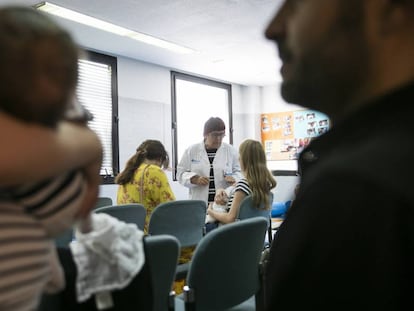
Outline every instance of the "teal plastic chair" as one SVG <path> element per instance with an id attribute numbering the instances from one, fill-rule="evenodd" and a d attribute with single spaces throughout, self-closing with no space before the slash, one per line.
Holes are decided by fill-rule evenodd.
<path id="1" fill-rule="evenodd" d="M 98 197 L 97 204 L 96 202 L 95 209 L 101 207 L 105 206 L 109 206 L 113 205 L 113 202 L 111 198 L 109 197 Z"/>
<path id="2" fill-rule="evenodd" d="M 174 236 L 179 240 L 181 247 L 185 247 L 196 246 L 203 237 L 204 236 L 205 220 L 207 206 L 205 201 L 199 200 L 176 200 L 162 203 L 155 208 L 151 214 L 148 226 L 148 235 L 168 234 Z M 185 278 L 190 263 L 185 263 L 177 266 L 176 276 L 176 280 Z"/>
<path id="3" fill-rule="evenodd" d="M 146 214 L 146 208 L 142 204 L 136 203 L 131 203 L 127 204 L 115 205 L 101 207 L 94 210 L 94 213 L 105 213 L 127 223 L 132 223 L 136 224 L 139 229 L 142 230 L 144 229 Z"/>
<path id="4" fill-rule="evenodd" d="M 192 262 L 189 269 L 183 294 L 175 297 L 175 311 L 191 310 L 202 311 L 212 310 L 219 311 L 241 310 L 250 311 L 260 310 L 259 303 L 262 307 L 260 294 L 261 288 L 259 264 L 263 247 L 263 238 L 268 225 L 266 219 L 259 217 L 255 217 L 246 220 L 235 222 L 221 226 L 207 234 L 199 243 L 193 255 Z"/>
<path id="5" fill-rule="evenodd" d="M 180 246 L 178 241 L 175 237 L 167 235 L 160 235 L 158 236 L 148 236 L 144 238 L 145 263 L 142 269 L 126 287 L 112 292 L 112 298 L 115 306 L 107 310 L 116 311 L 134 310 L 163 311 L 174 310 L 174 297 L 171 292 L 178 260 Z M 66 285 L 65 290 L 57 294 L 47 295 L 43 296 L 37 311 L 70 311 L 74 310 L 81 311 L 98 311 L 94 297 L 93 297 L 82 303 L 78 303 L 75 296 L 76 290 L 75 284 L 76 278 L 76 267 L 69 248 L 58 248 L 58 253 L 65 273 Z"/>
<path id="6" fill-rule="evenodd" d="M 68 229 L 54 239 L 56 247 L 68 247 L 70 243 L 73 239 L 74 232 L 72 228 L 70 228 Z"/>
<path id="7" fill-rule="evenodd" d="M 144 206 L 140 204 L 134 203 L 129 204 L 117 205 L 106 206 L 100 207 L 93 210 L 94 213 L 105 213 L 127 223 L 132 223 L 136 224 L 139 229 L 143 230 L 145 222 L 146 210 Z M 74 229 L 70 228 L 57 237 L 55 239 L 55 245 L 58 247 L 67 247 L 73 239 L 74 233 Z"/>
<path id="8" fill-rule="evenodd" d="M 271 224 L 271 207 L 273 199 L 273 193 L 269 191 L 269 205 L 267 209 L 263 208 L 263 204 L 258 208 L 254 206 L 251 195 L 245 197 L 241 202 L 236 220 L 237 221 L 248 219 L 254 217 L 262 217 L 266 219 L 268 223 L 268 242 L 271 243 L 273 239 Z"/>

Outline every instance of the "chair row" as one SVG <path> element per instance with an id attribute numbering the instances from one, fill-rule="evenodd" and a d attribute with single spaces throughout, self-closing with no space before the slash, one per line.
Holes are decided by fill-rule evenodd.
<path id="1" fill-rule="evenodd" d="M 152 212 L 148 227 L 148 235 L 170 234 L 176 237 L 180 243 L 181 247 L 196 246 L 203 237 L 205 233 L 205 228 L 206 202 L 199 200 L 177 200 L 162 203 Z M 138 228 L 143 229 L 146 217 L 146 210 L 143 205 L 136 203 L 115 205 L 99 207 L 94 210 L 95 213 L 106 213 L 122 221 L 129 223 L 134 223 Z M 272 238 L 272 233 L 270 223 L 270 210 L 262 207 L 258 209 L 254 207 L 250 196 L 247 196 L 241 204 L 237 220 L 241 220 L 253 217 L 261 216 L 269 220 L 268 233 L 268 241 L 271 242 Z M 72 240 L 73 231 L 71 230 L 59 237 L 56 241 L 57 246 L 66 247 Z M 176 279 L 185 279 L 190 263 L 185 263 L 177 266 Z M 272 193 L 270 193 L 270 203 L 273 198 Z"/>
<path id="2" fill-rule="evenodd" d="M 151 214 L 148 231 L 149 235 L 155 235 L 166 234 L 171 235 L 177 238 L 181 247 L 196 246 L 204 236 L 204 226 L 206 211 L 206 202 L 198 200 L 179 200 L 162 203 Z M 138 228 L 143 228 L 145 222 L 146 210 L 142 204 L 125 204 L 124 205 L 104 206 L 94 210 L 95 213 L 106 213 L 124 222 L 136 224 Z M 254 207 L 251 198 L 248 197 L 242 202 L 237 220 L 242 220 L 259 216 L 264 217 L 267 221 L 269 227 L 270 209 L 258 209 Z M 185 279 L 189 270 L 191 262 L 176 266 L 175 280 Z M 72 231 L 65 236 L 60 238 L 59 246 L 67 246 L 72 239 Z M 269 234 L 269 242 L 272 238 Z M 262 248 L 264 237 L 262 239 Z"/>
<path id="3" fill-rule="evenodd" d="M 263 310 L 263 306 L 259 264 L 263 247 L 263 239 L 268 226 L 267 220 L 262 217 L 254 217 L 249 219 L 232 223 L 214 230 L 201 239 L 194 253 L 186 280 L 187 284 L 184 289 L 184 293 L 175 297 L 170 292 L 175 276 L 175 270 L 178 260 L 180 244 L 177 238 L 167 235 L 148 236 L 144 238 L 144 245 L 146 262 L 142 270 L 126 288 L 113 292 L 114 307 L 108 310 L 148 310 L 161 311 L 174 310 L 179 311 L 200 310 L 247 310 Z M 70 268 L 73 263 L 70 253 L 67 249 L 60 249 L 59 253 L 65 262 L 64 266 L 67 279 L 67 288 L 64 293 L 45 297 L 38 311 L 51 310 L 96 310 L 93 298 L 82 304 L 76 303 L 74 293 L 76 269 Z"/>
<path id="4" fill-rule="evenodd" d="M 179 241 L 182 247 L 187 247 L 196 246 L 205 234 L 204 228 L 206 211 L 207 206 L 205 202 L 201 200 L 177 200 L 162 203 L 152 212 L 148 226 L 148 235 L 169 234 L 175 236 Z M 146 211 L 145 207 L 140 204 L 122 204 L 124 205 L 106 206 L 95 209 L 95 213 L 106 213 L 123 221 L 130 223 L 135 223 L 139 228 L 143 228 L 145 223 Z M 259 208 L 254 207 L 251 196 L 247 196 L 242 202 L 238 213 L 237 220 L 243 220 L 253 217 L 262 216 L 268 220 L 268 242 L 271 243 L 272 239 L 272 235 L 270 209 L 263 206 Z M 186 278 L 190 262 L 177 265 L 176 278 L 177 280 Z M 269 202 L 273 202 L 273 195 L 270 191 L 269 196 Z"/>

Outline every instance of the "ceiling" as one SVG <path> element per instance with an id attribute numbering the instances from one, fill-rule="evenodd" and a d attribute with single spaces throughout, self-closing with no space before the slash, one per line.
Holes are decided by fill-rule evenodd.
<path id="1" fill-rule="evenodd" d="M 279 70 L 279 61 L 274 45 L 265 39 L 263 33 L 265 28 L 282 0 L 51 0 L 50 2 L 105 21 L 194 49 L 196 53 L 182 55 L 165 50 L 79 24 L 58 18 L 61 24 L 71 31 L 76 41 L 82 46 L 117 56 L 122 56 L 164 66 L 172 69 L 222 81 L 246 85 L 264 86 L 274 85 L 280 81 Z M 41 1 L 29 0 L 0 0 L 0 5 L 15 4 L 33 5 Z"/>

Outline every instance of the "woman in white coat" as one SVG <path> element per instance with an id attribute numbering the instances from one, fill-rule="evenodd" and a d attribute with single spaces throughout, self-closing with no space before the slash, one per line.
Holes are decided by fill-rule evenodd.
<path id="1" fill-rule="evenodd" d="M 225 135 L 225 125 L 222 119 L 216 117 L 212 117 L 204 124 L 204 138 L 203 142 L 190 146 L 184 153 L 180 162 L 177 168 L 177 177 L 180 183 L 189 188 L 189 198 L 202 200 L 213 203 L 216 189 L 226 188 L 232 185 L 241 178 L 242 175 L 238 158 L 238 152 L 232 145 L 222 142 Z"/>

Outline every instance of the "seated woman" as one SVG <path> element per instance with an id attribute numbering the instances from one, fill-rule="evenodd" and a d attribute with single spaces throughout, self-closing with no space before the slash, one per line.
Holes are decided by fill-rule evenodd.
<path id="1" fill-rule="evenodd" d="M 163 169 L 168 167 L 169 157 L 162 143 L 157 140 L 146 140 L 137 148 L 136 152 L 128 161 L 124 170 L 116 177 L 115 182 L 120 185 L 117 194 L 117 204 L 138 203 L 143 205 L 147 210 L 145 225 L 143 229 L 144 233 L 148 234 L 148 226 L 151 213 L 160 203 L 175 200 L 175 196 L 171 188 L 167 177 Z"/>
<path id="2" fill-rule="evenodd" d="M 242 172 L 244 177 L 237 182 L 231 196 L 227 198 L 227 205 L 229 208 L 228 212 L 224 212 L 216 211 L 210 203 L 207 211 L 210 216 L 222 224 L 234 222 L 238 214 L 239 208 L 242 201 L 246 196 L 251 195 L 254 204 L 258 209 L 263 204 L 268 208 L 270 208 L 269 196 L 269 191 L 276 186 L 276 182 L 266 165 L 266 157 L 262 146 L 260 142 L 255 140 L 247 139 L 240 145 L 239 149 L 240 163 Z M 220 197 L 221 200 L 226 197 L 226 191 L 223 189 L 217 191 L 216 195 Z"/>
<path id="3" fill-rule="evenodd" d="M 148 234 L 148 226 L 150 217 L 152 212 L 160 203 L 175 200 L 175 196 L 171 188 L 167 177 L 161 167 L 168 167 L 169 158 L 164 146 L 158 140 L 145 140 L 137 149 L 136 154 L 129 159 L 124 170 L 116 177 L 115 182 L 119 184 L 117 199 L 117 204 L 136 203 L 140 203 L 146 208 L 147 212 L 144 230 L 144 234 Z M 181 248 L 179 263 L 187 263 L 191 258 L 194 247 Z M 184 284 L 184 280 L 175 281 L 174 289 L 177 294 L 181 293 Z"/>

